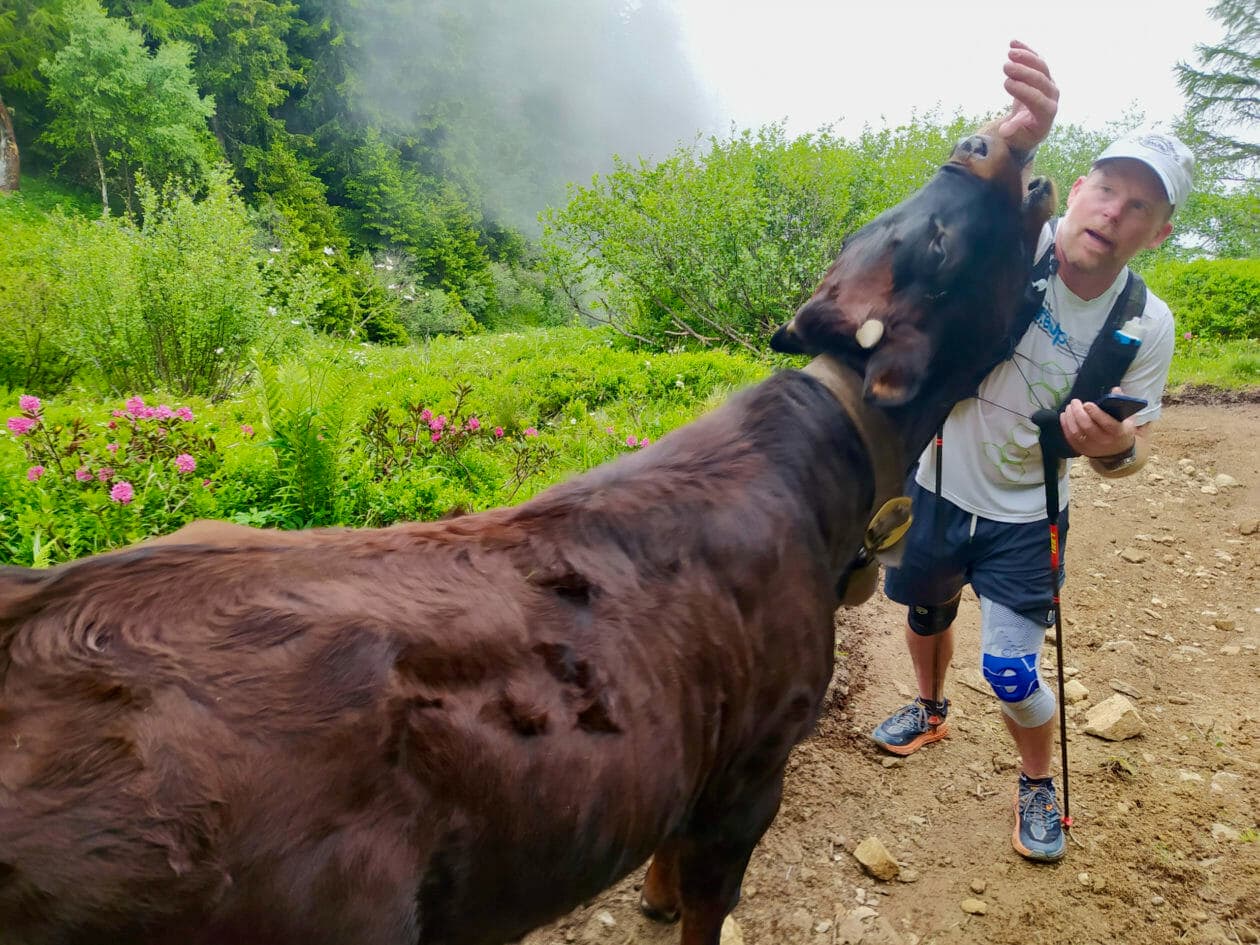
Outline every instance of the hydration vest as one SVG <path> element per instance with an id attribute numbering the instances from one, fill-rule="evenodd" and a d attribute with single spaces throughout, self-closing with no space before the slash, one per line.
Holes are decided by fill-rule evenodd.
<path id="1" fill-rule="evenodd" d="M 1130 270 L 1127 279 L 1083 361 L 1071 389 L 1056 410 L 1061 414 L 1070 401 L 1096 402 L 1121 383 L 1141 344 L 1141 339 L 1121 331 L 1130 319 L 1140 318 L 1145 308 L 1148 291 L 1142 278 Z M 1058 221 L 1050 220 L 1052 242 L 1035 264 L 1021 307 L 1003 353 L 991 367 L 1013 358 L 1015 348 L 1041 309 L 1049 281 L 1057 272 L 1058 266 L 1053 237 Z M 1060 459 L 1081 455 L 1066 442 L 1059 424 L 1042 430 L 1041 448 Z"/>

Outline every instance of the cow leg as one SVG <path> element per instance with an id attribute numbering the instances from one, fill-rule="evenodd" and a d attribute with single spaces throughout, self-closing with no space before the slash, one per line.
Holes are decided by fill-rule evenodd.
<path id="1" fill-rule="evenodd" d="M 677 922 L 681 914 L 679 882 L 679 858 L 682 844 L 678 838 L 672 837 L 664 842 L 654 854 L 645 877 L 639 905 L 642 914 L 655 921 L 669 923 Z"/>
<path id="2" fill-rule="evenodd" d="M 738 902 L 744 873 L 754 848 L 777 814 L 782 794 L 783 770 L 781 766 L 756 794 L 745 791 L 730 796 L 723 802 L 721 811 L 697 821 L 704 824 L 703 832 L 693 835 L 682 847 L 678 862 L 679 886 L 682 910 L 681 945 L 720 945 L 721 929 L 724 920 Z M 744 802 L 737 807 L 730 804 L 731 796 Z"/>

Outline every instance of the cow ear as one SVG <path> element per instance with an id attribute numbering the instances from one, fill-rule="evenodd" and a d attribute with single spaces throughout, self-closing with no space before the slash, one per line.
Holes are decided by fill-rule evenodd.
<path id="1" fill-rule="evenodd" d="M 886 341 L 868 363 L 865 373 L 864 395 L 868 402 L 880 407 L 894 407 L 907 403 L 918 394 L 927 376 L 930 361 L 931 349 L 928 336 L 904 325 L 897 337 Z"/>

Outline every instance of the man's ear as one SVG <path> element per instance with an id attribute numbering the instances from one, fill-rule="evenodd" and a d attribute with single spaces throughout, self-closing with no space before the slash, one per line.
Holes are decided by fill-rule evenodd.
<path id="1" fill-rule="evenodd" d="M 1069 190 L 1067 198 L 1067 204 L 1069 208 L 1078 192 L 1084 184 L 1086 179 L 1083 175 L 1077 178 Z"/>
<path id="2" fill-rule="evenodd" d="M 1148 244 L 1146 248 L 1153 249 L 1161 245 L 1173 231 L 1173 223 L 1170 221 L 1164 224 Z"/>

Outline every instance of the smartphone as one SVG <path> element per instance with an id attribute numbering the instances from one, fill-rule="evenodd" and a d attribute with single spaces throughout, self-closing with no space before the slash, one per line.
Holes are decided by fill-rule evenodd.
<path id="1" fill-rule="evenodd" d="M 1149 404 L 1147 400 L 1122 394 L 1108 394 L 1097 402 L 1098 406 L 1110 416 L 1117 420 L 1122 421 L 1143 409 Z"/>

